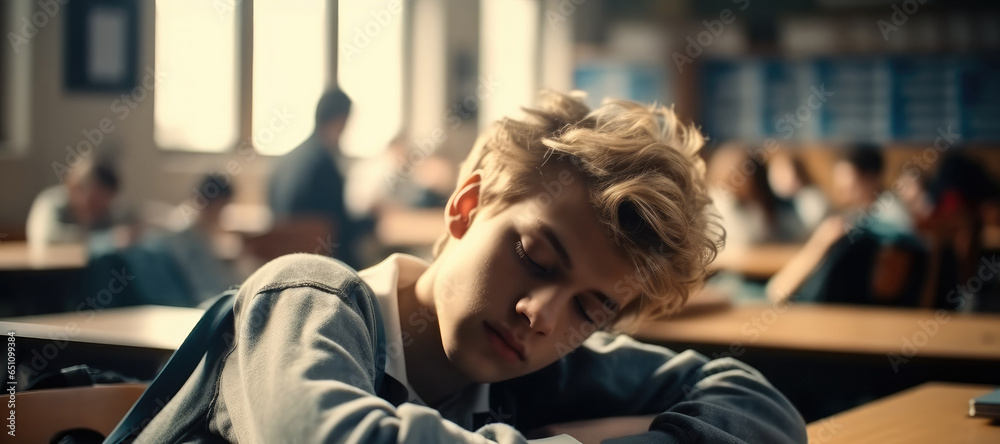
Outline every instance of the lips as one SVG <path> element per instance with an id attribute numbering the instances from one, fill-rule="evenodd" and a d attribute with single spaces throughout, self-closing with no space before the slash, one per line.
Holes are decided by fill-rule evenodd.
<path id="1" fill-rule="evenodd" d="M 524 347 L 514 336 L 511 332 L 501 327 L 496 327 L 487 322 L 485 326 L 488 336 L 491 336 L 491 342 L 500 354 L 512 361 L 516 360 L 525 361 L 525 351 Z"/>

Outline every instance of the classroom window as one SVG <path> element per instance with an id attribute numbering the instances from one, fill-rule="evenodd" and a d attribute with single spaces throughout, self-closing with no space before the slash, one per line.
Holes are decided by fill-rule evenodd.
<path id="1" fill-rule="evenodd" d="M 208 2 L 201 0 L 158 0 L 156 4 L 156 69 L 165 79 L 157 85 L 157 99 L 154 106 L 154 131 L 156 144 L 163 149 L 200 152 L 221 152 L 233 149 L 241 139 L 248 140 L 263 154 L 280 155 L 292 149 L 311 133 L 316 102 L 328 83 L 328 0 L 257 0 L 250 2 L 231 0 Z M 247 8 L 252 8 L 252 21 L 246 19 Z M 241 58 L 241 54 L 249 56 L 250 64 Z"/>
<path id="2" fill-rule="evenodd" d="M 156 4 L 155 43 L 156 70 L 163 80 L 157 82 L 154 104 L 154 139 L 157 146 L 165 149 L 200 152 L 222 152 L 234 147 L 239 137 L 239 94 L 240 76 L 238 72 L 238 10 L 214 8 L 213 3 L 200 0 L 157 0 Z"/>
<path id="3" fill-rule="evenodd" d="M 379 3 L 340 1 L 338 13 L 338 77 L 340 86 L 352 99 L 351 117 L 341 143 L 341 149 L 347 156 L 366 157 L 382 151 L 402 128 L 403 116 L 403 50 L 404 16 L 408 14 L 409 2 L 395 0 Z"/>

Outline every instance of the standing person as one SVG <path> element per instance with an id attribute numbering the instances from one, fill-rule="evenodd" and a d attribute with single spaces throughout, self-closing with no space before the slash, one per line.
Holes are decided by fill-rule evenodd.
<path id="1" fill-rule="evenodd" d="M 313 134 L 300 145 L 280 159 L 272 174 L 268 192 L 269 205 L 277 223 L 303 217 L 326 219 L 330 225 L 330 237 L 336 247 L 332 255 L 355 268 L 359 266 L 355 253 L 355 238 L 357 234 L 354 222 L 348 213 L 345 202 L 345 182 L 342 167 L 343 160 L 340 148 L 340 140 L 350 113 L 351 101 L 345 93 L 337 88 L 322 95 L 317 106 L 315 117 L 315 128 Z"/>

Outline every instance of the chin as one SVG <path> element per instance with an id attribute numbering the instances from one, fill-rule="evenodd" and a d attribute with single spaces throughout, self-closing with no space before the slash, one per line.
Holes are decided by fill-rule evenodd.
<path id="1" fill-rule="evenodd" d="M 476 353 L 466 353 L 456 352 L 447 354 L 449 359 L 462 374 L 472 382 L 482 384 L 493 383 L 503 381 L 518 376 L 511 373 L 510 369 L 505 369 L 501 367 L 487 356 Z"/>

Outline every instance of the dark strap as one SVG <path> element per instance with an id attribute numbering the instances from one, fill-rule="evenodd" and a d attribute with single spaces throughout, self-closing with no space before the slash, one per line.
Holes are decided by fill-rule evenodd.
<path id="1" fill-rule="evenodd" d="M 231 319 L 236 290 L 232 289 L 223 293 L 204 314 L 178 349 L 174 353 L 165 365 L 125 416 L 105 440 L 104 444 L 118 444 L 134 438 L 144 425 L 143 422 L 148 423 L 159 409 L 157 400 L 168 399 L 178 392 L 197 367 L 208 350 L 214 335 L 227 319 Z"/>

